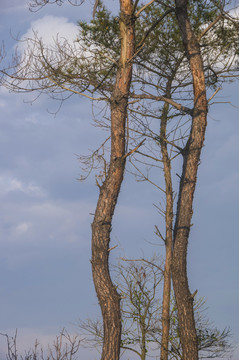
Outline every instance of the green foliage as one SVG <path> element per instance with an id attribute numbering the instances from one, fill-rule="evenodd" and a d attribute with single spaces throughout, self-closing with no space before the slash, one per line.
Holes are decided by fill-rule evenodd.
<path id="1" fill-rule="evenodd" d="M 136 45 L 137 56 L 134 58 L 135 64 L 133 83 L 133 88 L 137 89 L 140 86 L 149 84 L 150 87 L 157 89 L 160 93 L 165 90 L 168 79 L 173 76 L 174 81 L 173 88 L 173 92 L 178 91 L 178 87 L 187 86 L 191 81 L 191 76 L 185 54 L 180 34 L 174 12 L 170 13 L 161 21 L 159 20 L 168 8 L 160 3 L 154 2 L 143 11 L 135 23 Z M 119 57 L 120 41 L 119 18 L 112 15 L 102 2 L 100 3 L 95 18 L 89 23 L 79 22 L 80 30 L 80 39 L 89 47 L 95 46 L 108 58 L 112 59 L 111 66 L 109 61 L 105 61 L 103 57 L 96 59 L 105 63 L 105 70 L 102 66 L 100 74 L 102 81 L 99 87 L 106 90 L 114 80 L 116 63 Z M 235 67 L 236 62 L 228 63 L 228 57 L 235 57 L 239 48 L 238 29 L 231 23 L 222 18 L 210 31 L 209 35 L 205 35 L 201 40 L 201 47 L 204 60 L 207 86 L 214 89 L 217 82 L 221 81 L 219 74 L 232 71 Z M 195 35 L 199 37 L 203 30 L 219 16 L 223 5 L 222 1 L 198 1 L 194 0 L 189 2 L 189 8 L 188 8 L 190 19 Z M 174 6 L 174 1 L 170 0 L 167 5 Z M 183 86 L 182 79 L 187 79 Z"/>
<path id="2" fill-rule="evenodd" d="M 94 44 L 105 49 L 109 49 L 115 57 L 115 61 L 119 55 L 120 47 L 120 34 L 119 23 L 118 18 L 111 15 L 110 11 L 108 11 L 101 1 L 98 6 L 98 9 L 96 13 L 96 17 L 90 23 L 84 22 L 79 22 L 80 30 L 80 37 L 87 45 L 91 46 Z"/>

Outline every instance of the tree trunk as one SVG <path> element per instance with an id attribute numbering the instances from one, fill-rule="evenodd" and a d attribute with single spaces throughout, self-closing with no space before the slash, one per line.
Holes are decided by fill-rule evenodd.
<path id="1" fill-rule="evenodd" d="M 189 290 L 187 275 L 187 247 L 191 224 L 193 199 L 197 178 L 197 173 L 200 156 L 203 145 L 207 121 L 207 104 L 205 82 L 202 59 L 198 42 L 191 28 L 187 12 L 187 0 L 176 0 L 176 14 L 184 46 L 190 65 L 193 79 L 194 97 L 194 111 L 189 139 L 183 153 L 183 169 L 180 184 L 175 225 L 174 230 L 174 243 L 172 269 L 172 277 L 178 312 L 180 332 L 180 338 L 183 354 L 183 360 L 198 360 L 198 347 L 193 308 L 193 298 Z"/>
<path id="2" fill-rule="evenodd" d="M 131 0 L 121 0 L 120 30 L 121 34 L 121 53 L 116 76 L 116 80 L 111 98 L 111 152 L 109 170 L 105 180 L 103 184 L 100 188 L 100 193 L 92 226 L 92 271 L 95 288 L 101 309 L 103 319 L 104 331 L 104 339 L 101 360 L 118 360 L 120 353 L 121 331 L 120 297 L 110 277 L 108 259 L 109 261 L 109 249 L 111 226 L 113 216 L 123 177 L 125 166 L 125 125 L 127 112 L 128 96 L 131 81 L 132 71 L 132 58 L 134 54 L 134 18 L 132 14 L 132 5 Z"/>
<path id="3" fill-rule="evenodd" d="M 168 347 L 169 341 L 170 319 L 170 308 L 171 286 L 171 268 L 172 258 L 173 218 L 173 193 L 171 175 L 171 162 L 168 154 L 166 138 L 167 123 L 168 117 L 169 104 L 165 102 L 163 109 L 161 118 L 160 133 L 160 143 L 163 162 L 164 174 L 165 182 L 166 202 L 165 225 L 166 223 L 165 246 L 165 250 L 166 254 L 165 257 L 164 280 L 163 296 L 162 311 L 162 334 L 160 356 L 160 360 L 168 360 Z M 172 79 L 168 80 L 166 95 L 169 99 L 171 96 L 171 85 L 173 77 L 172 75 Z"/>

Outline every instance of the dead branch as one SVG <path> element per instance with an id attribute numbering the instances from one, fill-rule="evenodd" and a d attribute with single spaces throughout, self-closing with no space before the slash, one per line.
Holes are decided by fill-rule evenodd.
<path id="1" fill-rule="evenodd" d="M 155 1 L 156 0 L 151 0 L 150 2 L 146 4 L 139 10 L 138 11 L 135 15 L 136 18 L 139 17 L 140 13 L 143 11 Z"/>
<path id="2" fill-rule="evenodd" d="M 223 17 L 223 16 L 221 13 L 216 19 L 207 26 L 207 28 L 202 31 L 202 32 L 198 37 L 198 41 L 200 41 L 205 34 Z"/>
<path id="3" fill-rule="evenodd" d="M 123 159 L 127 158 L 129 156 L 138 150 L 140 146 L 141 147 L 143 145 L 146 139 L 143 139 L 136 147 L 123 156 Z"/>
<path id="4" fill-rule="evenodd" d="M 108 249 L 108 253 L 109 252 L 119 246 L 117 245 L 114 246 Z"/>
<path id="5" fill-rule="evenodd" d="M 165 193 L 165 190 L 159 186 L 151 180 L 144 174 L 142 172 L 130 159 L 131 166 L 132 165 L 142 177 L 145 180 L 143 181 L 148 181 L 150 183 L 158 189 L 164 193 Z"/>
<path id="6" fill-rule="evenodd" d="M 208 103 L 212 100 L 219 91 L 223 89 L 221 87 L 217 89 L 216 90 L 213 94 L 208 100 Z"/>
<path id="7" fill-rule="evenodd" d="M 148 100 L 146 99 L 157 101 L 164 101 L 168 103 L 177 109 L 192 116 L 193 114 L 193 109 L 191 109 L 187 107 L 177 103 L 171 99 L 167 98 L 163 96 L 155 96 L 151 94 L 136 94 L 132 93 L 131 96 L 132 98 L 139 99 L 143 99 Z"/>
<path id="8" fill-rule="evenodd" d="M 164 271 L 161 267 L 154 263 L 150 261 L 143 258 L 137 259 L 133 259 L 119 258 L 123 261 L 128 262 L 144 262 L 155 267 L 156 267 L 163 275 Z"/>

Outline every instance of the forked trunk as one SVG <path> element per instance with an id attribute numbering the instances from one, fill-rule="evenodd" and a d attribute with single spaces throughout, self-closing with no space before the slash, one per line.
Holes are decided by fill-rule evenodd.
<path id="1" fill-rule="evenodd" d="M 121 0 L 120 30 L 121 36 L 121 53 L 116 76 L 116 80 L 111 98 L 111 152 L 109 170 L 105 180 L 100 189 L 100 193 L 92 226 L 92 267 L 93 279 L 103 318 L 104 334 L 104 339 L 101 360 L 118 360 L 120 353 L 121 331 L 120 297 L 110 277 L 108 259 L 109 261 L 109 249 L 111 226 L 112 220 L 124 173 L 125 165 L 125 125 L 127 112 L 128 96 L 131 81 L 132 71 L 132 58 L 134 54 L 134 18 L 132 15 L 132 4 L 131 0 Z"/>
<path id="2" fill-rule="evenodd" d="M 198 347 L 193 308 L 193 298 L 189 290 L 187 275 L 187 247 L 191 224 L 193 199 L 197 178 L 197 173 L 200 156 L 203 145 L 207 121 L 207 104 L 205 82 L 202 59 L 198 42 L 191 28 L 187 12 L 187 0 L 176 0 L 176 14 L 185 49 L 190 65 L 193 79 L 194 95 L 194 112 L 192 118 L 192 124 L 189 139 L 184 150 L 183 172 L 181 177 L 174 233 L 174 246 L 173 253 L 172 274 L 174 291 L 177 305 L 180 330 L 180 338 L 183 354 L 183 360 L 198 360 Z"/>

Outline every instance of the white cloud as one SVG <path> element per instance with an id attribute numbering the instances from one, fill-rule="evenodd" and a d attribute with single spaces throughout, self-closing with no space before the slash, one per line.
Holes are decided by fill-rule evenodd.
<path id="1" fill-rule="evenodd" d="M 3 174 L 5 175 L 0 175 L 0 196 L 2 196 L 6 195 L 11 192 L 18 191 L 19 191 L 33 197 L 43 197 L 45 196 L 45 192 L 42 188 L 35 184 L 30 182 L 29 183 L 25 183 L 15 177 L 10 176 Z"/>
<path id="2" fill-rule="evenodd" d="M 21 64 L 19 66 L 19 71 L 23 73 L 23 78 L 25 75 L 25 64 L 27 69 L 27 73 L 29 77 L 41 76 L 45 77 L 45 69 L 42 61 L 43 53 L 47 63 L 51 63 L 55 67 L 60 66 L 62 69 L 71 67 L 71 60 L 73 64 L 75 68 L 75 59 L 77 58 L 84 62 L 85 61 L 91 63 L 94 47 L 89 51 L 88 47 L 78 41 L 79 35 L 79 28 L 76 24 L 69 22 L 67 18 L 48 15 L 32 22 L 30 27 L 26 33 L 22 36 L 21 40 L 17 45 L 17 49 L 22 56 Z M 28 88 L 29 83 L 23 81 L 22 86 Z M 42 86 L 38 84 L 37 86 Z"/>
<path id="3" fill-rule="evenodd" d="M 239 19 L 239 6 L 235 7 L 235 8 L 230 10 L 229 13 L 229 15 L 233 17 L 235 19 Z"/>
<path id="4" fill-rule="evenodd" d="M 26 203 L 9 201 L 0 206 L 2 212 L 3 210 L 3 215 L 0 220 L 1 233 L 0 242 L 8 247 L 15 243 L 20 245 L 29 244 L 36 245 L 40 247 L 51 246 L 64 246 L 67 244 L 77 244 L 77 246 L 84 246 L 88 244 L 88 240 L 90 229 L 90 218 L 89 213 L 93 211 L 93 205 L 89 203 L 79 202 L 80 203 L 64 202 L 54 202 L 49 199 L 44 201 L 40 198 Z M 13 258 L 8 259 L 12 264 Z"/>
<path id="5" fill-rule="evenodd" d="M 60 17 L 49 15 L 32 22 L 27 32 L 23 36 L 17 46 L 18 49 L 22 55 L 22 60 L 19 67 L 25 77 L 24 63 L 25 64 L 30 77 L 35 77 L 37 73 L 40 77 L 45 75 L 45 70 L 42 59 L 44 54 L 47 64 L 51 63 L 53 67 L 59 66 L 61 70 L 74 68 L 77 72 L 77 66 L 79 66 L 79 71 L 81 71 L 81 64 L 87 64 L 88 66 L 92 65 L 92 71 L 96 71 L 96 63 L 97 65 L 97 69 L 105 68 L 105 64 L 108 62 L 112 64 L 114 55 L 110 51 L 109 49 L 100 49 L 104 51 L 99 51 L 99 47 L 93 44 L 89 47 L 80 37 L 80 31 L 78 26 L 70 21 L 65 17 Z M 103 54 L 108 52 L 107 57 Z M 78 61 L 76 65 L 76 58 L 78 58 Z M 27 88 L 29 84 L 26 83 Z"/>
<path id="6" fill-rule="evenodd" d="M 27 211 L 26 215 L 29 216 L 30 221 L 34 223 L 34 232 L 32 235 L 33 240 L 38 242 L 39 234 L 42 233 L 41 238 L 52 244 L 59 243 L 77 243 L 84 244 L 86 240 L 79 236 L 80 228 L 83 234 L 83 228 L 88 229 L 89 213 L 93 207 L 89 204 L 80 202 L 76 204 L 63 202 L 47 202 L 36 204 L 31 207 L 30 211 Z"/>
<path id="7" fill-rule="evenodd" d="M 40 118 L 39 114 L 35 112 L 32 112 L 24 118 L 25 122 L 30 123 L 36 125 L 43 122 L 42 118 Z"/>
<path id="8" fill-rule="evenodd" d="M 18 224 L 15 230 L 17 237 L 18 235 L 22 235 L 24 234 L 30 229 L 31 225 L 30 223 L 23 222 L 19 224 Z"/>
<path id="9" fill-rule="evenodd" d="M 37 20 L 32 22 L 29 29 L 26 34 L 23 35 L 21 40 L 29 39 L 33 39 L 35 35 L 40 39 L 45 46 L 53 46 L 57 40 L 60 44 L 66 40 L 72 45 L 77 38 L 78 28 L 74 23 L 69 22 L 67 18 L 63 17 L 59 17 L 48 15 Z M 24 49 L 26 45 L 23 42 L 20 46 L 20 50 L 22 45 Z"/>

